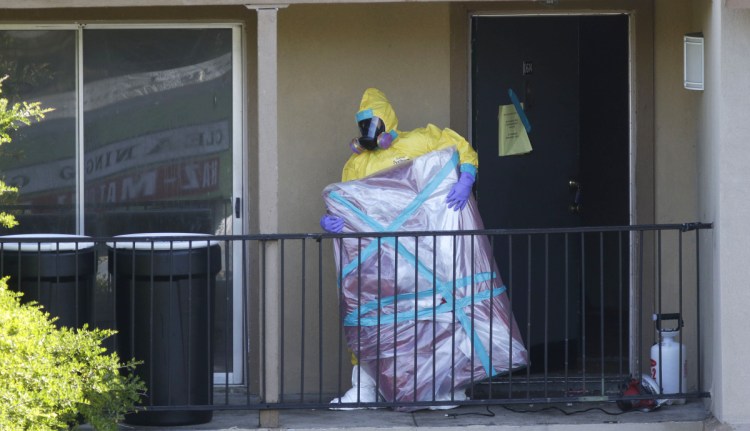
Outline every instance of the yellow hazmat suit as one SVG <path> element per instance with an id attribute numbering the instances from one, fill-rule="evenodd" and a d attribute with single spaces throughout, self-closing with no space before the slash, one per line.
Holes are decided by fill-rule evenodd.
<path id="1" fill-rule="evenodd" d="M 398 119 L 390 103 L 383 92 L 374 88 L 368 88 L 363 95 L 358 112 L 355 117 L 357 122 L 375 117 L 381 118 L 385 126 L 385 132 L 394 137 L 389 147 L 365 151 L 353 154 L 346 163 L 342 172 L 342 181 L 356 180 L 433 151 L 455 146 L 459 154 L 460 172 L 468 174 L 471 180 L 463 185 L 468 194 L 478 169 L 478 154 L 464 138 L 449 128 L 441 129 L 432 124 L 406 132 L 398 130 Z M 342 397 L 331 400 L 332 404 L 347 402 L 377 402 L 376 385 L 374 379 L 361 370 L 354 352 L 350 352 L 353 367 L 352 378 L 352 387 Z M 330 232 L 340 232 L 343 225 L 343 220 L 335 216 L 324 215 L 321 219 L 321 227 Z M 330 217 L 327 221 L 336 220 L 334 224 L 328 225 L 325 220 Z"/>
<path id="2" fill-rule="evenodd" d="M 395 132 L 396 137 L 389 148 L 370 151 L 365 151 L 360 154 L 353 154 L 344 166 L 342 173 L 342 181 L 349 181 L 364 177 L 402 162 L 410 160 L 432 151 L 452 146 L 456 146 L 460 159 L 460 171 L 471 173 L 475 178 L 478 167 L 478 155 L 468 142 L 456 132 L 448 128 L 441 129 L 431 123 L 424 127 L 405 132 L 397 130 L 398 126 L 398 120 L 392 107 L 383 92 L 374 88 L 369 88 L 364 92 L 360 105 L 360 110 L 356 115 L 356 120 L 360 121 L 375 116 L 380 118 L 385 123 L 386 133 Z"/>
<path id="3" fill-rule="evenodd" d="M 475 178 L 478 167 L 478 156 L 476 152 L 466 140 L 456 132 L 448 128 L 441 129 L 431 123 L 424 127 L 405 132 L 398 130 L 398 119 L 390 103 L 383 92 L 374 88 L 369 88 L 364 92 L 356 118 L 356 122 L 376 116 L 380 118 L 385 123 L 385 133 L 395 134 L 395 138 L 389 148 L 370 151 L 364 151 L 358 154 L 353 154 L 346 163 L 342 172 L 342 181 L 347 181 L 359 179 L 430 152 L 452 146 L 456 147 L 459 154 L 460 171 L 469 173 Z M 352 364 L 357 365 L 357 359 L 352 353 Z"/>

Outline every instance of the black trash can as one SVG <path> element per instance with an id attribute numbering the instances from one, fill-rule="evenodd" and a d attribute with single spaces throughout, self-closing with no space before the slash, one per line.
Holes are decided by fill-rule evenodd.
<path id="1" fill-rule="evenodd" d="M 90 237 L 74 235 L 54 234 L 24 234 L 2 236 L 5 241 L 12 238 L 13 242 L 0 242 L 0 275 L 9 276 L 8 284 L 10 289 L 23 292 L 22 302 L 36 301 L 52 316 L 57 317 L 56 326 L 82 327 L 85 322 L 91 324 L 96 265 L 96 250 Z M 56 242 L 55 239 L 76 240 L 76 242 Z"/>
<path id="2" fill-rule="evenodd" d="M 211 406 L 213 398 L 213 351 L 212 340 L 215 286 L 217 273 L 221 270 L 221 251 L 218 243 L 207 235 L 172 233 L 147 233 L 114 237 L 119 241 L 109 243 L 108 268 L 114 279 L 116 294 L 117 351 L 122 359 L 134 358 L 144 362 L 134 371 L 147 384 L 147 393 L 140 404 L 145 409 L 125 416 L 125 421 L 130 424 L 168 426 L 197 424 L 211 421 L 213 412 L 207 409 L 149 410 L 149 406 Z M 163 237 L 191 237 L 187 240 L 168 240 Z"/>

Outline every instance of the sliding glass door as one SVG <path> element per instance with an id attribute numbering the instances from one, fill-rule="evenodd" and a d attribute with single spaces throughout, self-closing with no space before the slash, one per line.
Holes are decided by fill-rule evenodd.
<path id="1" fill-rule="evenodd" d="M 3 84 L 3 97 L 15 100 L 37 101 L 53 109 L 45 120 L 20 129 L 0 160 L 0 171 L 9 183 L 19 187 L 19 194 L 11 206 L 21 225 L 6 233 L 73 233 L 94 236 L 163 232 L 172 233 L 242 234 L 242 222 L 233 212 L 233 202 L 243 195 L 241 76 L 241 35 L 239 26 L 136 26 L 89 25 L 83 26 L 38 29 L 0 28 L 0 76 L 10 76 Z M 217 281 L 216 346 L 215 368 L 218 380 L 242 381 L 241 365 L 240 286 L 234 284 L 235 249 L 223 247 L 222 270 Z M 98 299 L 106 306 L 106 295 Z"/>

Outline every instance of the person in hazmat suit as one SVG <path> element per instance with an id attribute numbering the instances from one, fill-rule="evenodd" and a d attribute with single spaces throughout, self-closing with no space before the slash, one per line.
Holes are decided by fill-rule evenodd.
<path id="1" fill-rule="evenodd" d="M 368 88 L 363 94 L 358 112 L 354 115 L 361 135 L 350 142 L 351 155 L 342 170 L 342 182 L 359 179 L 433 151 L 455 146 L 459 155 L 460 173 L 459 178 L 447 195 L 446 205 L 455 211 L 460 211 L 467 205 L 477 173 L 478 165 L 478 156 L 467 140 L 449 128 L 442 129 L 432 124 L 409 131 L 398 130 L 398 119 L 393 108 L 383 92 L 375 88 Z M 370 376 L 358 365 L 357 359 L 352 353 L 352 387 L 342 396 L 331 401 L 332 404 L 342 403 L 377 402 L 376 384 L 374 378 Z M 330 233 L 339 233 L 343 231 L 345 220 L 336 215 L 325 213 L 320 220 L 321 228 Z M 461 400 L 461 394 L 453 400 Z"/>

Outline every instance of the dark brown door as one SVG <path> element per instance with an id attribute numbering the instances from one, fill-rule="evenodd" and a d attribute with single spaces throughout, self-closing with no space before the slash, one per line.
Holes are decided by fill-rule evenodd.
<path id="1" fill-rule="evenodd" d="M 477 194 L 481 214 L 486 228 L 536 228 L 628 225 L 629 219 L 629 92 L 628 17 L 624 15 L 598 16 L 473 17 L 472 23 L 472 139 L 480 158 Z M 618 356 L 621 344 L 627 345 L 627 304 L 628 234 L 513 235 L 495 239 L 495 255 L 512 299 L 515 316 L 531 354 L 531 371 L 542 372 L 585 367 L 582 358 Z M 530 138 L 533 151 L 524 155 L 498 156 L 498 106 L 512 103 L 507 90 L 515 91 L 531 124 Z"/>

